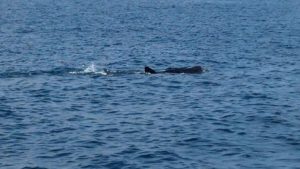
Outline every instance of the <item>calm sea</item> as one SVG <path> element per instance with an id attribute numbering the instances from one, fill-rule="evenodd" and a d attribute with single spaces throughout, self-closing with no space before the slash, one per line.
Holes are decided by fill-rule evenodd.
<path id="1" fill-rule="evenodd" d="M 0 0 L 0 169 L 7 169 L 184 169 L 224 169 L 241 168 L 266 169 L 300 169 L 300 1 L 296 0 L 106 0 L 74 0 L 70 1 L 52 0 Z M 143 69 L 146 65 L 162 71 L 168 67 L 203 66 L 207 71 L 201 74 L 144 74 Z"/>

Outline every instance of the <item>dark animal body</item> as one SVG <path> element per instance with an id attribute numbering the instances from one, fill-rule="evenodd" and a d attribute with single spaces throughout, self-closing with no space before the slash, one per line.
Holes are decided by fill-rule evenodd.
<path id="1" fill-rule="evenodd" d="M 203 72 L 203 68 L 200 66 L 189 67 L 173 68 L 167 68 L 166 70 L 159 72 L 158 72 L 154 70 L 149 67 L 146 66 L 144 69 L 145 73 L 155 74 L 158 73 L 183 73 L 196 74 L 201 73 Z"/>

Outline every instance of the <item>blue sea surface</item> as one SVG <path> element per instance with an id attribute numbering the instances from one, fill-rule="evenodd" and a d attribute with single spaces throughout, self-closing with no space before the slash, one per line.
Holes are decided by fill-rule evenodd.
<path id="1" fill-rule="evenodd" d="M 74 0 L 70 1 L 52 0 L 0 0 L 0 169 L 97 169 L 101 168 L 114 169 L 224 169 L 241 168 L 266 169 L 300 169 L 300 1 L 296 0 L 128 0 Z M 146 65 L 156 70 L 163 70 L 169 67 L 203 66 L 206 71 L 201 74 L 146 74 L 142 71 Z"/>

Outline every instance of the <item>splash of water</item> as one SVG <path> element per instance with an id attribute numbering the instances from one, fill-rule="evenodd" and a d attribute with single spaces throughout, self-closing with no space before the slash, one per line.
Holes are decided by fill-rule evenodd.
<path id="1" fill-rule="evenodd" d="M 106 69 L 98 71 L 95 64 L 93 63 L 91 64 L 84 69 L 83 71 L 71 72 L 69 73 L 74 74 L 97 74 L 104 75 L 108 75 L 108 71 Z"/>
<path id="2" fill-rule="evenodd" d="M 97 71 L 94 63 L 93 63 L 90 65 L 86 68 L 85 68 L 83 72 L 86 73 L 96 73 Z"/>

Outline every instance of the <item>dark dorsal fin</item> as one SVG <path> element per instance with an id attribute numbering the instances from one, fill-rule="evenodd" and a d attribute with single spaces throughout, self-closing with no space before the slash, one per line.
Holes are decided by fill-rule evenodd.
<path id="1" fill-rule="evenodd" d="M 155 71 L 149 67 L 147 65 L 144 69 L 145 73 L 155 74 L 157 72 Z"/>

